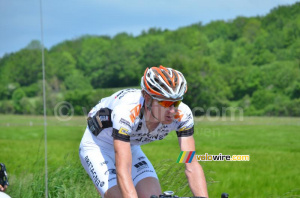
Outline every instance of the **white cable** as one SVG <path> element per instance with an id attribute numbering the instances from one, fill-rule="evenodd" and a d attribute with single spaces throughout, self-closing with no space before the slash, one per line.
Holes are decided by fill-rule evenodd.
<path id="1" fill-rule="evenodd" d="M 48 198 L 48 176 L 47 159 L 47 125 L 46 106 L 46 95 L 45 82 L 46 84 L 45 77 L 45 72 L 44 53 L 44 48 L 43 29 L 43 19 L 42 4 L 42 0 L 40 0 L 40 16 L 41 34 L 41 42 L 42 60 L 43 79 L 43 100 L 44 118 L 44 132 L 45 150 L 45 197 Z"/>

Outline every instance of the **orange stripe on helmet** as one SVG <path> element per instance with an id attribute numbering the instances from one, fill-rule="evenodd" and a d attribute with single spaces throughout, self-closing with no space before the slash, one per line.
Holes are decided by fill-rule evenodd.
<path id="1" fill-rule="evenodd" d="M 163 96 L 163 95 L 156 91 L 151 88 L 148 84 L 146 79 L 146 75 L 149 68 L 147 68 L 144 74 L 144 83 L 146 87 L 147 90 L 151 93 L 156 95 Z"/>
<path id="2" fill-rule="evenodd" d="M 156 67 L 152 67 L 151 69 L 152 69 L 159 73 L 160 75 L 163 79 L 168 85 L 169 86 L 171 86 L 168 81 L 164 74 L 162 73 L 160 69 Z M 157 77 L 158 77 L 158 76 L 157 75 Z"/>
<path id="3" fill-rule="evenodd" d="M 174 88 L 176 86 L 175 81 L 175 74 L 178 80 L 178 75 L 177 71 L 176 71 L 172 69 L 173 74 L 174 74 L 172 78 L 171 77 Z"/>
<path id="4" fill-rule="evenodd" d="M 176 76 L 172 75 L 173 77 L 170 76 L 169 73 L 168 69 L 164 67 L 161 65 L 160 68 L 164 70 L 164 72 L 165 70 L 167 74 L 172 83 L 172 86 L 175 87 L 176 86 L 175 81 L 175 77 Z M 171 69 L 171 71 L 173 74 L 174 72 L 178 79 L 178 75 L 177 72 L 173 69 Z M 167 84 L 170 86 L 171 86 L 169 83 Z"/>
<path id="5" fill-rule="evenodd" d="M 168 72 L 167 68 L 161 65 L 160 66 L 159 68 L 165 70 L 167 72 Z"/>

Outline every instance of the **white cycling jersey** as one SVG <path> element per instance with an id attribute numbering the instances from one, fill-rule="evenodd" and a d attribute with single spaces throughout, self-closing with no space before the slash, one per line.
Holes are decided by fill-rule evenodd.
<path id="1" fill-rule="evenodd" d="M 171 131 L 175 130 L 178 137 L 192 136 L 194 129 L 194 125 L 192 113 L 189 107 L 185 104 L 181 102 L 178 108 L 178 110 L 172 123 L 170 124 L 164 124 L 160 123 L 153 131 L 149 131 L 147 127 L 146 128 L 145 116 L 143 116 L 144 106 L 144 99 L 140 89 L 125 89 L 120 91 L 119 91 L 109 97 L 104 98 L 90 111 L 88 116 L 91 117 L 95 115 L 99 111 L 108 113 L 106 114 L 100 114 L 100 119 L 103 125 L 103 129 L 97 137 L 100 141 L 104 141 L 110 144 L 113 144 L 113 138 L 114 138 L 128 142 L 133 145 L 139 145 L 146 144 L 153 141 L 164 139 Z"/>

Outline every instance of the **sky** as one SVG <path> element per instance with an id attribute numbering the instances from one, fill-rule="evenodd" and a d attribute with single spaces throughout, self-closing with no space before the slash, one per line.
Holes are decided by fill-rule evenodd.
<path id="1" fill-rule="evenodd" d="M 44 46 L 48 49 L 62 41 L 75 39 L 84 35 L 106 35 L 113 36 L 122 32 L 126 32 L 137 36 L 144 30 L 154 27 L 163 29 L 176 30 L 177 28 L 201 22 L 204 25 L 215 20 L 231 20 L 239 16 L 265 16 L 271 9 L 281 5 L 290 5 L 296 3 L 296 0 L 156 0 L 158 1 L 149 0 L 47 0 L 0 0 L 0 57 L 7 53 L 15 52 L 27 46 L 33 40 L 41 40 L 41 31 L 40 2 L 42 2 L 42 23 Z"/>

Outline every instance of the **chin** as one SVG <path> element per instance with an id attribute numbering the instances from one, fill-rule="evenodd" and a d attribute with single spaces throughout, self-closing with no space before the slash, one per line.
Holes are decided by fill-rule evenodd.
<path id="1" fill-rule="evenodd" d="M 174 121 L 172 120 L 168 121 L 162 121 L 162 124 L 170 124 Z"/>

